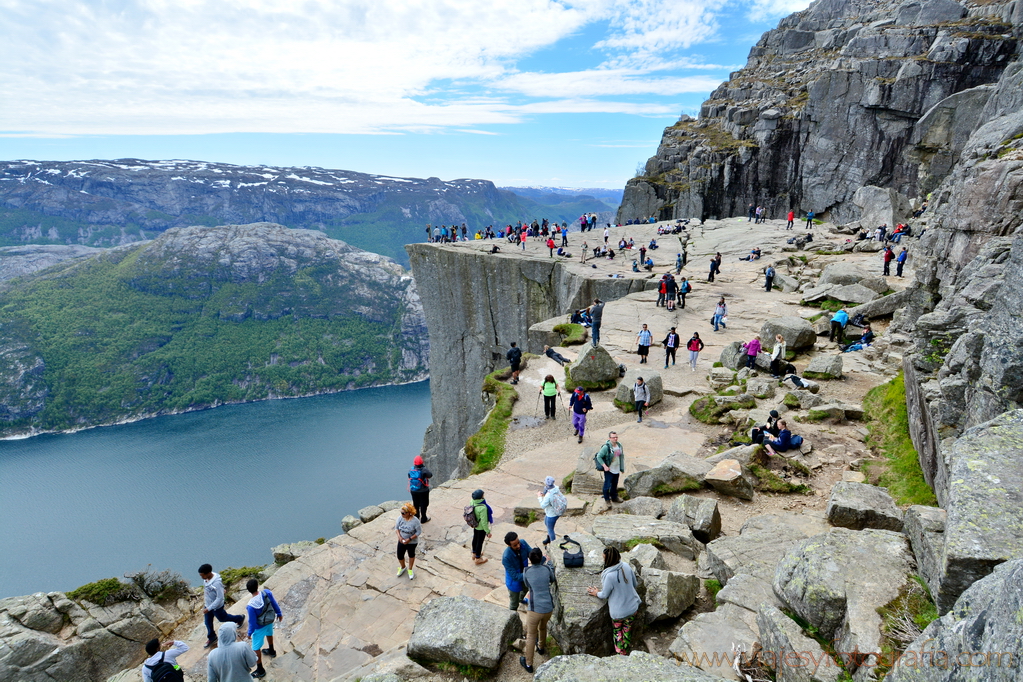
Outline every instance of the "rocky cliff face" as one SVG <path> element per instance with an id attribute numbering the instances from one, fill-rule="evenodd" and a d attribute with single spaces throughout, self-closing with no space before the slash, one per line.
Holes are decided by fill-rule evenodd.
<path id="1" fill-rule="evenodd" d="M 782 20 L 777 29 L 767 32 L 750 52 L 747 65 L 714 91 L 696 119 L 685 116 L 665 131 L 656 155 L 647 162 L 644 176 L 629 181 L 618 218 L 657 214 L 662 218 L 710 218 L 745 214 L 749 202 L 765 205 L 770 217 L 781 217 L 790 209 L 815 212 L 841 224 L 859 219 L 861 209 L 852 201 L 857 189 L 870 185 L 891 188 L 910 198 L 931 192 L 955 166 L 967 138 L 980 122 L 1000 75 L 1016 58 L 1021 22 L 1020 3 L 960 4 L 951 0 L 907 0 L 901 3 L 879 0 L 818 0 L 808 9 Z"/>
<path id="2" fill-rule="evenodd" d="M 124 159 L 109 161 L 43 162 L 29 161 L 0 162 L 0 236 L 12 242 L 108 246 L 147 240 L 171 227 L 272 222 L 295 228 L 317 229 L 359 247 L 405 261 L 404 244 L 425 239 L 425 224 L 468 224 L 473 230 L 491 224 L 503 224 L 534 217 L 573 221 L 585 210 L 606 210 L 606 205 L 591 197 L 555 206 L 541 204 L 495 187 L 490 181 L 471 179 L 452 180 L 403 178 L 329 169 L 234 165 L 193 161 L 150 161 Z"/>
<path id="3" fill-rule="evenodd" d="M 526 350 L 527 332 L 530 325 L 590 304 L 595 296 L 609 301 L 645 287 L 642 280 L 618 279 L 594 280 L 572 270 L 571 264 L 515 255 L 494 254 L 462 246 L 415 244 L 407 246 L 420 297 L 423 301 L 431 348 L 431 397 L 433 421 L 424 439 L 424 455 L 442 478 L 467 475 L 468 463 L 459 453 L 467 438 L 475 432 L 491 405 L 481 390 L 483 377 L 496 368 L 508 366 L 505 355 L 513 340 Z"/>
<path id="4" fill-rule="evenodd" d="M 422 308 L 411 275 L 390 259 L 360 250 L 315 231 L 289 229 L 279 225 L 257 224 L 240 226 L 172 228 L 154 241 L 125 246 L 68 261 L 8 283 L 0 292 L 0 435 L 82 427 L 233 402 L 303 395 L 425 379 L 427 372 L 428 342 Z"/>

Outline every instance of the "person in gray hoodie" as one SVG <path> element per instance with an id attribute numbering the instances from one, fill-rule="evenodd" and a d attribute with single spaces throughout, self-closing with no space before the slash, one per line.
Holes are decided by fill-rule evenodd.
<path id="1" fill-rule="evenodd" d="M 222 622 L 232 622 L 240 627 L 244 622 L 244 616 L 239 615 L 235 616 L 228 613 L 225 608 L 224 587 L 219 574 L 213 572 L 211 565 L 207 563 L 200 566 L 198 570 L 200 576 L 203 580 L 204 590 L 204 618 L 208 640 L 203 648 L 210 648 L 217 645 L 217 637 L 213 630 L 213 621 L 215 617 Z"/>
<path id="2" fill-rule="evenodd" d="M 636 578 L 630 565 L 622 560 L 619 550 L 613 547 L 608 547 L 603 550 L 604 568 L 601 574 L 602 590 L 595 587 L 588 588 L 588 595 L 607 600 L 613 628 L 613 641 L 616 652 L 620 655 L 628 655 L 631 647 L 631 632 L 635 616 L 641 603 L 636 587 Z"/>
<path id="3" fill-rule="evenodd" d="M 649 406 L 650 394 L 649 388 L 645 383 L 642 377 L 638 377 L 633 387 L 635 407 L 638 417 L 637 422 L 642 422 L 644 409 Z"/>
<path id="4" fill-rule="evenodd" d="M 530 566 L 523 571 L 523 582 L 529 595 L 529 603 L 525 621 L 526 633 L 525 655 L 520 657 L 520 664 L 528 673 L 533 674 L 534 651 L 546 656 L 544 645 L 547 639 L 547 625 L 553 613 L 554 603 L 550 585 L 555 582 L 554 570 L 545 560 L 544 556 L 539 548 L 534 548 L 529 555 Z"/>
<path id="5" fill-rule="evenodd" d="M 256 653 L 245 642 L 237 641 L 237 625 L 230 622 L 222 624 L 219 630 L 219 647 L 209 654 L 207 666 L 208 682 L 247 682 L 251 681 L 250 671 L 257 663 Z"/>

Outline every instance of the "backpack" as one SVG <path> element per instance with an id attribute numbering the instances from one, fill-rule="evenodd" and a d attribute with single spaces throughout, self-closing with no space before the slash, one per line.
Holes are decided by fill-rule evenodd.
<path id="1" fill-rule="evenodd" d="M 567 511 L 568 501 L 564 494 L 559 491 L 551 498 L 551 508 L 559 518 L 561 516 Z"/>
<path id="2" fill-rule="evenodd" d="M 409 488 L 410 492 L 419 492 L 425 488 L 421 469 L 414 468 L 408 473 L 409 481 Z"/>
<path id="3" fill-rule="evenodd" d="M 563 551 L 563 563 L 566 568 L 572 568 L 583 567 L 584 563 L 584 555 L 580 543 L 573 540 L 566 535 L 559 546 Z M 566 544 L 574 544 L 578 548 L 573 551 L 566 549 Z"/>
<path id="4" fill-rule="evenodd" d="M 793 435 L 790 439 L 791 446 L 794 448 L 798 448 L 802 445 L 804 440 L 802 436 L 798 435 Z"/>
<path id="5" fill-rule="evenodd" d="M 182 669 L 177 665 L 165 660 L 166 652 L 162 652 L 160 661 L 154 665 L 145 665 L 150 671 L 150 677 L 153 682 L 184 682 L 184 677 Z"/>
<path id="6" fill-rule="evenodd" d="M 479 526 L 479 519 L 476 514 L 474 505 L 466 505 L 463 510 L 463 518 L 469 527 L 475 529 Z"/>
<path id="7" fill-rule="evenodd" d="M 267 593 L 263 591 L 264 602 L 263 607 L 257 616 L 256 625 L 262 627 L 273 623 L 276 618 L 276 614 L 273 608 Z"/>

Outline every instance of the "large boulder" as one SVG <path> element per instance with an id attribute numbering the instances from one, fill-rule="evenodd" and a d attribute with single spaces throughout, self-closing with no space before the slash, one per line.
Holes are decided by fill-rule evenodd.
<path id="1" fill-rule="evenodd" d="M 575 495 L 601 495 L 604 481 L 603 473 L 596 470 L 594 459 L 598 447 L 583 447 L 577 460 L 576 466 L 572 481 L 571 492 Z"/>
<path id="2" fill-rule="evenodd" d="M 346 533 L 359 526 L 363 525 L 363 522 L 357 517 L 353 515 L 345 515 L 341 521 L 342 530 Z"/>
<path id="3" fill-rule="evenodd" d="M 665 495 L 702 488 L 706 474 L 710 471 L 711 465 L 701 459 L 689 456 L 680 452 L 671 455 L 658 466 L 653 468 L 628 474 L 624 479 L 623 484 L 630 498 L 644 496 L 654 496 Z"/>
<path id="4" fill-rule="evenodd" d="M 912 289 L 905 289 L 852 308 L 847 310 L 851 319 L 857 315 L 862 314 L 867 319 L 872 319 L 891 315 L 897 310 L 908 304 Z"/>
<path id="5" fill-rule="evenodd" d="M 840 301 L 844 303 L 858 305 L 870 302 L 880 297 L 880 293 L 860 284 L 845 285 L 833 287 L 828 292 L 828 298 Z"/>
<path id="6" fill-rule="evenodd" d="M 829 285 L 837 286 L 860 285 L 881 294 L 889 288 L 883 277 L 872 275 L 859 265 L 846 262 L 837 262 L 829 264 L 825 267 L 817 283 L 818 287 Z"/>
<path id="7" fill-rule="evenodd" d="M 791 549 L 779 563 L 774 580 L 774 592 L 800 617 L 815 627 L 826 640 L 834 642 L 834 649 L 843 652 L 878 652 L 882 651 L 881 618 L 877 610 L 890 603 L 908 586 L 915 564 L 907 542 L 902 534 L 884 530 L 871 529 L 854 531 L 843 528 L 832 528 L 829 532 L 804 540 Z M 849 661 L 850 673 L 864 663 L 876 666 L 878 661 L 869 662 L 865 658 Z"/>
<path id="8" fill-rule="evenodd" d="M 975 582 L 964 592 L 946 614 L 931 623 L 915 641 L 909 645 L 896 666 L 885 679 L 889 682 L 958 682 L 965 679 L 974 682 L 1000 682 L 1018 679 L 1019 661 L 1023 659 L 1023 591 L 1023 559 L 1014 559 L 996 567 L 993 573 Z"/>
<path id="9" fill-rule="evenodd" d="M 717 500 L 709 498 L 699 498 L 683 494 L 674 500 L 665 517 L 669 521 L 688 526 L 699 541 L 707 543 L 717 538 L 721 531 L 721 520 Z"/>
<path id="10" fill-rule="evenodd" d="M 650 569 L 667 570 L 668 568 L 660 551 L 653 545 L 646 543 L 639 543 L 622 557 L 631 564 L 637 574 L 642 575 L 643 571 Z"/>
<path id="11" fill-rule="evenodd" d="M 770 604 L 764 604 L 759 607 L 757 615 L 757 623 L 762 649 L 760 655 L 765 664 L 776 672 L 777 679 L 787 682 L 834 682 L 840 679 L 842 671 L 824 651 L 818 642 L 807 636 L 795 621 Z"/>
<path id="12" fill-rule="evenodd" d="M 797 316 L 786 316 L 768 319 L 763 325 L 760 331 L 761 340 L 767 340 L 767 345 L 773 345 L 773 340 L 777 334 L 782 334 L 788 349 L 796 351 L 812 348 L 816 340 L 816 334 L 811 324 L 806 320 Z"/>
<path id="13" fill-rule="evenodd" d="M 703 544 L 696 540 L 688 526 L 650 517 L 623 515 L 596 516 L 591 533 L 605 545 L 614 547 L 621 551 L 626 551 L 631 540 L 647 539 L 685 558 L 694 560 L 703 549 Z"/>
<path id="14" fill-rule="evenodd" d="M 661 620 L 677 618 L 695 602 L 700 590 L 700 581 L 697 576 L 679 572 L 650 568 L 642 571 L 641 594 L 644 606 L 643 612 L 645 623 L 651 623 Z"/>
<path id="15" fill-rule="evenodd" d="M 312 541 L 300 541 L 293 543 L 287 543 L 275 546 L 271 550 L 276 564 L 282 565 L 294 560 L 308 552 L 317 549 L 320 545 Z"/>
<path id="16" fill-rule="evenodd" d="M 522 622 L 516 612 L 497 605 L 463 596 L 437 597 L 420 606 L 407 647 L 408 657 L 440 662 L 450 662 L 492 669 L 497 667 L 510 642 L 523 636 Z"/>
<path id="17" fill-rule="evenodd" d="M 579 354 L 576 360 L 567 367 L 566 385 L 570 391 L 578 386 L 588 389 L 605 389 L 614 387 L 617 383 L 619 378 L 619 363 L 613 359 L 606 349 L 602 346 L 584 348 Z"/>
<path id="18" fill-rule="evenodd" d="M 707 457 L 704 461 L 713 466 L 725 460 L 736 460 L 747 467 L 751 462 L 761 464 L 765 458 L 763 445 L 752 444 L 733 447 L 711 456 Z M 766 423 L 765 419 L 758 423 Z"/>
<path id="19" fill-rule="evenodd" d="M 661 500 L 654 497 L 642 496 L 630 499 L 623 503 L 620 508 L 621 513 L 643 516 L 652 516 L 658 519 L 663 513 L 663 504 Z"/>
<path id="20" fill-rule="evenodd" d="M 518 519 L 528 519 L 531 513 L 537 518 L 541 518 L 545 515 L 539 504 L 538 497 L 534 494 L 526 497 L 517 504 L 513 509 L 513 518 Z M 565 494 L 568 504 L 565 512 L 562 516 L 568 517 L 573 516 L 580 516 L 584 514 L 586 509 L 587 503 L 575 495 L 571 494 Z M 575 488 L 575 479 L 573 476 L 573 491 Z"/>
<path id="21" fill-rule="evenodd" d="M 719 357 L 719 361 L 725 369 L 736 371 L 746 366 L 746 353 L 741 348 L 741 342 L 735 341 L 724 346 Z"/>
<path id="22" fill-rule="evenodd" d="M 614 400 L 615 405 L 627 412 L 635 411 L 633 387 L 638 377 L 642 377 L 650 392 L 649 406 L 660 403 L 663 398 L 663 382 L 661 376 L 658 372 L 647 369 L 640 370 L 629 369 L 617 387 Z"/>
<path id="23" fill-rule="evenodd" d="M 862 483 L 838 482 L 833 486 L 826 513 L 829 522 L 834 526 L 857 530 L 872 528 L 888 530 L 899 532 L 903 530 L 903 514 L 885 488 Z"/>
<path id="24" fill-rule="evenodd" d="M 908 221 L 912 213 L 912 209 L 908 198 L 893 189 L 869 185 L 858 188 L 853 196 L 853 204 L 862 209 L 859 221 L 868 231 L 882 225 L 887 225 L 890 232 L 899 223 Z"/>
<path id="25" fill-rule="evenodd" d="M 774 397 L 777 389 L 777 380 L 765 377 L 748 378 L 746 388 L 746 392 L 758 399 L 768 399 Z"/>
<path id="26" fill-rule="evenodd" d="M 838 379 L 842 377 L 843 361 L 841 354 L 822 354 L 815 355 L 811 360 L 803 374 L 808 378 L 813 379 Z"/>
<path id="27" fill-rule="evenodd" d="M 756 479 L 738 460 L 722 460 L 713 467 L 707 474 L 705 479 L 706 483 L 722 494 L 748 500 L 753 500 Z"/>
<path id="28" fill-rule="evenodd" d="M 360 509 L 358 512 L 359 519 L 364 523 L 368 523 L 384 513 L 384 509 L 378 505 L 370 505 Z"/>
<path id="29" fill-rule="evenodd" d="M 780 273 L 776 273 L 773 283 L 773 287 L 778 289 L 784 293 L 792 293 L 799 290 L 799 282 L 796 278 Z"/>
<path id="30" fill-rule="evenodd" d="M 730 665 L 735 645 L 750 653 L 757 639 L 755 613 L 726 602 L 712 612 L 699 613 L 680 628 L 678 635 L 669 647 L 669 652 L 682 663 L 698 667 L 713 675 L 715 680 L 726 679 L 739 679 Z"/>
<path id="31" fill-rule="evenodd" d="M 599 585 L 603 561 L 604 544 L 592 535 L 581 533 L 572 533 L 568 536 L 581 544 L 584 555 L 584 566 L 576 568 L 565 568 L 562 551 L 552 552 L 557 580 L 554 593 L 555 608 L 550 623 L 550 634 L 557 640 L 563 652 L 570 654 L 589 653 L 597 655 L 608 655 L 613 652 L 611 626 L 607 603 L 589 596 L 587 590 L 590 586 Z"/>
<path id="32" fill-rule="evenodd" d="M 590 655 L 558 656 L 544 663 L 537 671 L 533 678 L 534 682 L 620 682 L 624 680 L 656 680 L 660 682 L 720 682 L 718 678 L 678 661 L 640 651 L 634 651 L 628 656 L 613 656 L 602 658 Z"/>
<path id="33" fill-rule="evenodd" d="M 1023 409 L 1017 409 L 968 430 L 942 453 L 948 477 L 935 476 L 935 491 L 947 514 L 939 591 L 934 593 L 939 613 L 945 613 L 965 589 L 992 570 L 997 564 L 1020 556 L 1023 551 Z"/>

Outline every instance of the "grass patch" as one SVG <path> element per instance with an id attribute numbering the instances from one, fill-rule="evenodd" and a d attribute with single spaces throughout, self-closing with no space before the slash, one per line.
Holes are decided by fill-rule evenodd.
<path id="1" fill-rule="evenodd" d="M 260 574 L 263 570 L 263 567 L 246 566 L 246 567 L 235 568 L 231 567 L 223 569 L 219 574 L 224 585 L 226 591 L 240 581 L 246 581 L 251 578 L 259 579 Z"/>
<path id="2" fill-rule="evenodd" d="M 129 585 L 116 578 L 109 578 L 86 584 L 66 593 L 67 598 L 77 602 L 87 601 L 100 606 L 107 606 L 126 601 L 134 601 L 138 599 L 136 591 Z"/>
<path id="3" fill-rule="evenodd" d="M 689 411 L 692 416 L 703 423 L 710 424 L 721 424 L 720 417 L 732 410 L 753 409 L 756 405 L 755 400 L 741 401 L 719 405 L 714 402 L 714 396 L 707 396 L 694 401 L 690 406 Z"/>
<path id="4" fill-rule="evenodd" d="M 545 643 L 545 647 L 548 653 L 548 659 L 563 655 L 564 653 L 556 639 L 549 635 Z"/>
<path id="5" fill-rule="evenodd" d="M 891 668 L 891 663 L 904 653 L 909 644 L 916 640 L 927 626 L 939 616 L 925 582 L 915 574 L 895 599 L 877 610 L 882 619 L 882 629 L 881 655 L 877 668 L 879 676 L 887 673 Z"/>
<path id="6" fill-rule="evenodd" d="M 716 598 L 718 593 L 723 587 L 718 579 L 709 579 L 704 581 L 704 586 L 708 593 L 708 595 L 716 604 L 717 602 Z"/>
<path id="7" fill-rule="evenodd" d="M 485 680 L 492 678 L 492 671 L 482 667 L 465 664 L 459 664 L 451 662 L 431 662 L 417 661 L 427 667 L 439 672 L 450 673 L 456 673 L 465 679 L 474 680 Z"/>
<path id="8" fill-rule="evenodd" d="M 638 537 L 630 540 L 624 544 L 624 551 L 626 552 L 630 551 L 640 544 L 647 544 L 652 545 L 659 549 L 666 549 L 664 545 L 656 538 L 652 537 Z"/>
<path id="9" fill-rule="evenodd" d="M 655 486 L 651 489 L 651 494 L 656 497 L 689 491 L 698 490 L 702 488 L 702 484 L 693 479 L 687 478 L 680 483 L 666 483 Z"/>
<path id="10" fill-rule="evenodd" d="M 575 472 L 572 471 L 562 479 L 561 486 L 562 492 L 566 493 L 570 493 L 572 488 L 572 484 L 574 477 Z"/>
<path id="11" fill-rule="evenodd" d="M 751 461 L 747 468 L 758 480 L 757 490 L 763 492 L 808 494 L 812 494 L 811 488 L 804 484 L 793 484 L 784 480 L 767 468 L 760 465 L 756 464 Z"/>
<path id="12" fill-rule="evenodd" d="M 845 661 L 847 660 L 834 649 L 833 642 L 828 640 L 825 636 L 821 634 L 818 628 L 802 618 L 792 611 L 788 609 L 782 609 L 782 612 L 797 624 L 803 631 L 808 636 L 817 642 L 823 650 L 841 670 L 841 671 L 835 682 L 852 682 L 852 676 L 845 667 Z"/>
<path id="13" fill-rule="evenodd" d="M 484 392 L 494 395 L 496 400 L 483 425 L 478 431 L 467 439 L 465 446 L 466 457 L 474 463 L 472 473 L 474 474 L 493 469 L 503 456 L 507 431 L 514 404 L 519 398 L 518 392 L 509 384 L 501 380 L 510 377 L 510 367 L 492 372 L 485 377 L 482 388 Z"/>
<path id="14" fill-rule="evenodd" d="M 525 527 L 529 526 L 537 520 L 537 512 L 531 509 L 527 516 L 517 515 L 514 518 L 514 524 Z"/>
<path id="15" fill-rule="evenodd" d="M 822 421 L 830 416 L 828 412 L 822 410 L 810 409 L 807 414 L 803 421 L 806 422 L 818 422 Z"/>
<path id="16" fill-rule="evenodd" d="M 719 367 L 723 367 L 723 363 L 719 361 L 717 361 L 713 363 L 712 367 L 716 368 Z"/>
<path id="17" fill-rule="evenodd" d="M 814 254 L 821 255 L 844 255 L 847 253 L 842 250 L 816 250 Z"/>
<path id="18" fill-rule="evenodd" d="M 613 401 L 614 406 L 626 413 L 630 413 L 635 412 L 635 401 L 621 401 L 616 398 Z"/>
<path id="19" fill-rule="evenodd" d="M 791 409 L 800 409 L 800 402 L 798 398 L 793 393 L 789 392 L 785 394 L 783 400 L 783 404 Z"/>
<path id="20" fill-rule="evenodd" d="M 752 443 L 751 436 L 746 428 L 740 428 L 735 430 L 729 438 L 729 443 L 738 443 L 744 445 L 748 445 Z"/>
<path id="21" fill-rule="evenodd" d="M 819 308 L 826 311 L 835 312 L 847 306 L 845 303 L 836 299 L 827 298 L 820 301 L 809 302 L 804 300 L 800 301 L 800 305 L 808 307 L 812 307 Z"/>
<path id="22" fill-rule="evenodd" d="M 587 335 L 587 329 L 582 325 L 574 323 L 562 323 L 553 327 L 553 331 L 562 335 L 561 347 L 575 345 L 579 345 L 585 342 Z"/>
<path id="23" fill-rule="evenodd" d="M 317 538 L 314 542 L 318 545 L 322 545 L 326 543 L 326 538 L 324 537 L 319 537 L 321 538 Z"/>
<path id="24" fill-rule="evenodd" d="M 910 438 L 903 372 L 895 378 L 869 391 L 863 401 L 865 418 L 870 435 L 867 444 L 887 461 L 880 465 L 873 464 L 868 467 L 883 466 L 879 478 L 880 484 L 888 488 L 889 492 L 898 504 L 937 506 L 937 501 L 933 491 L 925 481 L 917 453 Z"/>
<path id="25" fill-rule="evenodd" d="M 832 375 L 827 373 L 816 372 L 810 371 L 806 371 L 802 374 L 805 378 L 821 380 L 832 380 L 836 378 Z"/>

